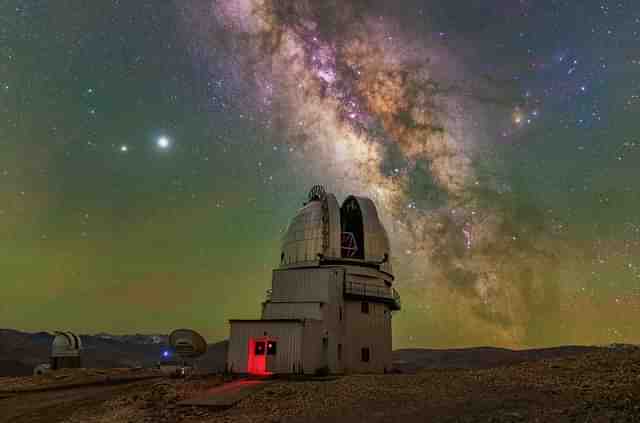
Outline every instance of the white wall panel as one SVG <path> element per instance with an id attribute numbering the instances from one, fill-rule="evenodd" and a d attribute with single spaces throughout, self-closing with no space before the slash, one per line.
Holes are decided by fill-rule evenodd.
<path id="1" fill-rule="evenodd" d="M 322 319 L 322 314 L 320 306 L 321 303 L 293 302 L 266 302 L 262 317 L 264 319 L 280 319 L 285 318 L 290 319 L 294 318 L 301 319 Z"/>
<path id="2" fill-rule="evenodd" d="M 268 339 L 277 341 L 277 351 L 275 356 L 267 356 L 267 370 L 276 373 L 291 373 L 294 363 L 301 363 L 301 347 L 303 323 L 298 322 L 249 321 L 245 322 L 231 322 L 230 339 L 227 365 L 234 373 L 246 373 L 249 354 L 249 341 L 250 337 L 263 338 L 266 331 Z"/>
<path id="3" fill-rule="evenodd" d="M 335 295 L 332 291 L 336 289 L 336 278 L 339 278 L 340 269 L 334 268 L 305 268 L 301 269 L 273 270 L 273 277 L 271 299 L 275 302 L 281 302 L 288 301 L 293 302 L 308 301 L 329 302 L 331 296 Z"/>

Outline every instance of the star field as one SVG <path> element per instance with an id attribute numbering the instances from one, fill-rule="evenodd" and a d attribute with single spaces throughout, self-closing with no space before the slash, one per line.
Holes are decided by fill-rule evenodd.
<path id="1" fill-rule="evenodd" d="M 214 340 L 227 337 L 227 317 L 256 317 L 279 256 L 279 238 L 310 186 L 320 183 L 341 197 L 351 193 L 371 196 L 377 203 L 392 240 L 398 290 L 405 309 L 394 318 L 394 346 L 450 347 L 487 344 L 512 347 L 640 341 L 640 191 L 640 4 L 633 1 L 494 0 L 489 2 L 404 0 L 396 4 L 382 1 L 198 0 L 168 2 L 72 1 L 63 6 L 41 0 L 10 0 L 0 3 L 0 277 L 0 326 L 29 330 L 67 329 L 82 332 L 167 332 L 178 326 L 192 327 Z"/>

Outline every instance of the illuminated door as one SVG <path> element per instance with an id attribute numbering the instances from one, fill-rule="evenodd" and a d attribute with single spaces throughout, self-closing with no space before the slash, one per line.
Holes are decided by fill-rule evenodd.
<path id="1" fill-rule="evenodd" d="M 259 339 L 249 338 L 249 346 L 248 363 L 247 367 L 250 374 L 263 375 L 269 374 L 266 368 L 266 345 L 267 341 L 263 339 Z"/>

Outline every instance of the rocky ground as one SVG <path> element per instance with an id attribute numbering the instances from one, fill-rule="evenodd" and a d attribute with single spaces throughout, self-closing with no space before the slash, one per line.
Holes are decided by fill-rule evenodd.
<path id="1" fill-rule="evenodd" d="M 49 388 L 59 388 L 71 385 L 106 382 L 115 380 L 136 379 L 151 377 L 160 375 L 159 371 L 147 369 L 141 369 L 137 370 L 126 368 L 100 369 L 82 369 L 62 369 L 35 376 L 7 377 L 0 377 L 0 395 L 20 391 L 39 390 Z"/>
<path id="2" fill-rule="evenodd" d="M 354 375 L 326 381 L 275 381 L 229 410 L 212 410 L 204 408 L 176 406 L 179 400 L 199 395 L 208 388 L 223 383 L 220 377 L 201 377 L 187 381 L 166 379 L 137 382 L 138 386 L 121 386 L 121 390 L 102 395 L 100 402 L 75 402 L 78 406 L 41 421 L 88 422 L 308 422 L 415 422 L 516 422 L 522 421 L 543 422 L 640 422 L 640 349 L 634 348 L 609 349 L 568 357 L 541 360 L 485 369 L 431 369 L 412 374 L 372 375 Z M 4 410 L 29 402 L 28 396 L 41 394 L 21 394 L 0 401 L 0 420 Z"/>

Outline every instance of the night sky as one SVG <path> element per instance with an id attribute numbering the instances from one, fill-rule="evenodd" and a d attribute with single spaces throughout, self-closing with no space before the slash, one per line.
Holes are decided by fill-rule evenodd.
<path id="1" fill-rule="evenodd" d="M 279 256 L 279 238 L 312 185 L 322 184 L 341 200 L 351 193 L 373 197 L 392 240 L 396 287 L 403 298 L 403 310 L 394 316 L 394 347 L 453 347 L 479 345 L 522 347 L 640 341 L 640 3 L 636 0 L 400 0 L 143 0 L 0 0 L 0 326 L 30 331 L 67 329 L 85 333 L 166 333 L 177 327 L 193 327 L 213 342 L 228 336 L 228 318 L 256 318 Z"/>

